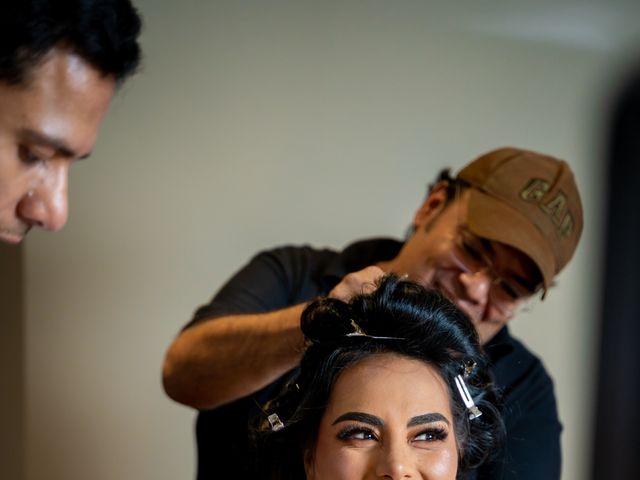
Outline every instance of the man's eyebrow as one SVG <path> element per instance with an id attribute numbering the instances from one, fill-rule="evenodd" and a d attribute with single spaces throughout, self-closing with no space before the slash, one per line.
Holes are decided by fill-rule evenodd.
<path id="1" fill-rule="evenodd" d="M 70 158 L 84 159 L 89 157 L 90 153 L 81 156 L 70 147 L 68 145 L 63 139 L 42 134 L 42 133 L 29 129 L 25 129 L 20 133 L 23 140 L 31 142 L 51 148 L 55 150 L 64 156 Z"/>
<path id="2" fill-rule="evenodd" d="M 430 423 L 439 422 L 443 422 L 450 426 L 450 423 L 445 416 L 439 413 L 436 412 L 432 413 L 428 413 L 416 416 L 411 418 L 407 423 L 407 427 L 411 427 Z"/>
<path id="3" fill-rule="evenodd" d="M 361 412 L 348 412 L 341 415 L 335 419 L 332 425 L 336 425 L 338 423 L 346 421 L 356 421 L 372 425 L 372 426 L 381 427 L 385 424 L 380 418 L 373 415 Z"/>

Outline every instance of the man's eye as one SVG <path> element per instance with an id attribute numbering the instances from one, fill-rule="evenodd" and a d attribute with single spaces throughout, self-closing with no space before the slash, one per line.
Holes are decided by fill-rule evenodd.
<path id="1" fill-rule="evenodd" d="M 500 282 L 502 290 L 504 291 L 507 296 L 514 300 L 520 299 L 523 295 L 519 293 L 517 289 L 510 284 L 510 283 L 503 280 L 504 281 Z"/>
<path id="2" fill-rule="evenodd" d="M 21 146 L 19 150 L 21 159 L 24 163 L 31 164 L 35 164 L 41 162 L 42 158 L 37 154 L 33 151 L 27 147 Z"/>
<path id="3" fill-rule="evenodd" d="M 462 246 L 465 253 L 475 261 L 481 262 L 483 259 L 482 255 L 478 249 L 477 249 L 467 241 L 463 239 L 462 244 Z"/>

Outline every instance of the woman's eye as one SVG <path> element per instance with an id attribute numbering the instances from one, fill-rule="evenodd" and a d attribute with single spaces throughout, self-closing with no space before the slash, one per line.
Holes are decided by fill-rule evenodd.
<path id="1" fill-rule="evenodd" d="M 374 432 L 368 429 L 358 427 L 356 428 L 349 428 L 342 430 L 338 435 L 339 440 L 376 440 L 377 438 Z"/>
<path id="2" fill-rule="evenodd" d="M 359 431 L 361 432 L 353 433 L 351 437 L 355 439 L 364 440 L 370 440 L 375 439 L 375 437 L 371 432 L 365 431 Z"/>
<path id="3" fill-rule="evenodd" d="M 442 441 L 446 439 L 448 434 L 444 429 L 434 428 L 436 429 L 429 429 L 417 435 L 414 439 L 416 441 L 425 441 L 427 442 Z"/>

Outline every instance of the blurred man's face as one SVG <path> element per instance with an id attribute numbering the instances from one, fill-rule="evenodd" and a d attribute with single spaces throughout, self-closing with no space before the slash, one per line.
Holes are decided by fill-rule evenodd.
<path id="1" fill-rule="evenodd" d="M 59 230 L 66 223 L 68 210 L 67 201 L 68 171 L 73 162 L 89 155 L 94 147 L 99 125 L 115 91 L 115 79 L 102 75 L 78 56 L 65 49 L 55 48 L 35 67 L 31 69 L 24 85 L 10 85 L 0 81 L 0 242 L 19 243 L 33 226 L 53 231 Z"/>
<path id="2" fill-rule="evenodd" d="M 508 321 L 520 305 L 537 291 L 539 275 L 534 263 L 523 253 L 510 246 L 478 237 L 471 232 L 466 225 L 468 202 L 468 190 L 445 207 L 443 190 L 436 190 L 418 211 L 414 220 L 415 232 L 407 241 L 400 253 L 386 268 L 399 274 L 406 274 L 413 280 L 428 288 L 434 288 L 441 291 L 469 316 L 476 328 L 482 343 L 488 342 Z"/>

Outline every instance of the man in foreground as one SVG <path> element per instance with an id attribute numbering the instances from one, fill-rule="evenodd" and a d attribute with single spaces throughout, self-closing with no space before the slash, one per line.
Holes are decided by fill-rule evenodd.
<path id="1" fill-rule="evenodd" d="M 201 410 L 198 420 L 199 478 L 212 478 L 226 471 L 239 477 L 246 453 L 247 421 L 264 398 L 280 385 L 287 372 L 296 367 L 304 347 L 299 324 L 300 314 L 311 299 L 324 295 L 345 300 L 369 288 L 384 271 L 404 275 L 426 287 L 440 290 L 470 317 L 492 363 L 494 380 L 503 393 L 507 442 L 496 461 L 473 474 L 482 479 L 560 479 L 560 431 L 552 382 L 540 360 L 510 334 L 506 325 L 521 305 L 531 299 L 546 294 L 555 277 L 572 257 L 582 232 L 582 207 L 574 178 L 567 164 L 553 157 L 515 148 L 503 148 L 485 154 L 463 168 L 454 179 L 445 170 L 414 215 L 413 232 L 404 243 L 385 238 L 355 242 L 341 252 L 300 247 L 284 247 L 260 253 L 228 281 L 211 302 L 198 309 L 192 322 L 178 335 L 167 352 L 163 373 L 166 392 L 175 400 Z"/>
<path id="2" fill-rule="evenodd" d="M 140 18 L 129 0 L 5 0 L 0 7 L 0 242 L 19 243 L 33 226 L 54 231 L 63 227 L 67 219 L 67 188 L 69 167 L 76 161 L 88 157 L 94 147 L 100 123 L 118 86 L 137 69 L 140 58 L 140 50 L 136 39 L 140 31 Z"/>

